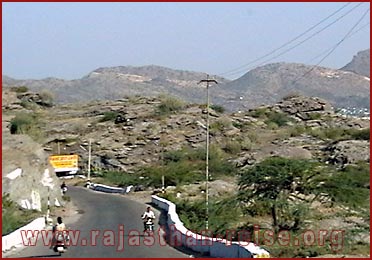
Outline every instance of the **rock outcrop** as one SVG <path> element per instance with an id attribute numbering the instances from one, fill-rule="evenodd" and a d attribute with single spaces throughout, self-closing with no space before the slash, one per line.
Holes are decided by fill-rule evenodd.
<path id="1" fill-rule="evenodd" d="M 354 164 L 360 161 L 370 162 L 370 142 L 363 140 L 348 140 L 344 141 L 341 141 L 331 145 L 325 149 L 330 153 L 328 160 L 330 163 L 342 166 L 349 164 Z"/>
<path id="2" fill-rule="evenodd" d="M 2 194 L 8 193 L 11 200 L 16 202 L 23 207 L 27 209 L 31 209 L 40 210 L 47 207 L 47 200 L 49 195 L 51 204 L 59 205 L 63 203 L 61 199 L 60 182 L 56 176 L 53 169 L 48 162 L 48 156 L 41 145 L 32 140 L 28 135 L 14 135 L 10 134 L 9 123 L 13 116 L 3 115 L 2 120 Z M 3 100 L 3 108 L 6 104 L 8 102 Z"/>

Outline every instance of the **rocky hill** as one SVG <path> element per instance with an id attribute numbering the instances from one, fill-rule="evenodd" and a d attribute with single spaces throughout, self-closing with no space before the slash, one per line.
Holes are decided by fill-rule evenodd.
<path id="1" fill-rule="evenodd" d="M 353 57 L 352 61 L 342 68 L 340 69 L 342 70 L 354 72 L 361 75 L 365 76 L 369 78 L 370 76 L 370 49 L 362 51 L 361 51 L 357 53 L 357 55 Z"/>
<path id="2" fill-rule="evenodd" d="M 288 95 L 295 93 L 311 96 L 321 97 L 328 100 L 336 107 L 369 107 L 370 83 L 368 79 L 355 73 L 321 67 L 314 67 L 301 64 L 285 63 L 276 63 L 263 66 L 250 71 L 237 80 L 219 86 L 219 88 L 228 89 L 230 93 L 235 93 L 235 97 L 231 98 L 230 102 L 251 108 L 263 104 L 273 104 Z M 228 101 L 218 98 L 218 90 L 214 97 L 224 104 L 228 105 Z M 242 97 L 241 101 L 239 97 Z"/>
<path id="3" fill-rule="evenodd" d="M 155 98 L 138 96 L 106 101 L 92 101 L 84 103 L 50 105 L 43 101 L 43 95 L 35 93 L 16 93 L 14 89 L 3 89 L 3 173 L 22 167 L 23 173 L 13 181 L 3 174 L 3 191 L 13 194 L 11 198 L 21 203 L 26 198 L 31 201 L 35 196 L 33 190 L 38 190 L 40 197 L 45 198 L 47 191 L 41 182 L 41 173 L 47 168 L 47 156 L 54 154 L 79 154 L 80 173 L 86 174 L 88 161 L 88 143 L 92 140 L 92 173 L 101 174 L 95 181 L 113 181 L 115 185 L 121 185 L 124 178 L 138 187 L 150 178 L 153 182 L 147 185 L 150 192 L 161 184 L 161 175 L 166 175 L 167 193 L 175 193 L 194 201 L 203 199 L 205 168 L 206 114 L 210 114 L 210 141 L 211 153 L 210 168 L 211 184 L 210 196 L 214 198 L 231 194 L 238 190 L 235 173 L 248 169 L 270 157 L 277 156 L 293 159 L 307 159 L 339 169 L 344 169 L 351 165 L 369 166 L 370 158 L 369 119 L 344 116 L 336 113 L 333 106 L 327 101 L 321 98 L 296 95 L 288 96 L 277 103 L 235 113 L 223 112 L 219 107 L 212 107 L 209 112 L 204 105 L 184 103 L 169 96 Z M 345 223 L 335 219 L 335 209 L 331 208 L 317 223 L 329 229 L 329 223 L 334 223 L 334 228 L 340 228 Z M 14 118 L 22 119 L 22 133 L 11 132 Z M 363 232 L 363 243 L 369 243 L 369 228 L 367 236 Z M 169 183 L 173 179 L 183 180 L 183 184 Z M 316 205 L 312 210 L 326 210 L 323 206 Z M 107 172 L 111 179 L 104 179 Z M 180 161 L 185 157 L 192 161 Z M 53 174 L 54 182 L 58 182 Z"/>
<path id="4" fill-rule="evenodd" d="M 359 53 L 352 62 L 341 70 L 337 70 L 321 67 L 314 67 L 302 64 L 286 63 L 269 64 L 250 71 L 238 79 L 232 81 L 216 76 L 212 76 L 220 83 L 210 89 L 212 103 L 223 106 L 231 111 L 243 110 L 265 104 L 273 104 L 290 94 L 296 93 L 308 96 L 315 96 L 327 99 L 336 107 L 341 108 L 348 107 L 369 108 L 370 86 L 369 78 L 363 76 L 369 69 L 369 51 L 365 51 Z M 198 82 L 206 77 L 205 73 L 182 71 L 152 65 L 140 67 L 123 66 L 97 69 L 80 79 L 72 80 L 65 80 L 53 78 L 48 78 L 40 80 L 17 80 L 3 76 L 3 86 L 27 86 L 30 90 L 38 92 L 48 90 L 54 95 L 56 102 L 63 103 L 84 102 L 94 100 L 113 100 L 125 97 L 138 95 L 148 97 L 154 97 L 166 93 L 189 102 L 202 104 L 206 102 L 206 96 L 205 85 L 198 85 Z"/>
<path id="5" fill-rule="evenodd" d="M 23 93 L 16 96 L 10 90 L 5 90 L 2 97 L 8 99 L 3 104 L 3 114 L 11 114 L 26 113 L 32 109 L 37 117 L 36 122 L 42 135 L 35 135 L 48 154 L 55 154 L 59 146 L 63 154 L 78 153 L 81 158 L 81 167 L 85 169 L 87 162 L 87 152 L 80 147 L 87 147 L 89 139 L 93 140 L 93 164 L 106 169 L 113 169 L 130 172 L 143 166 L 149 166 L 157 162 L 164 151 L 175 151 L 185 147 L 204 147 L 205 139 L 205 133 L 202 125 L 205 125 L 205 107 L 200 105 L 184 104 L 178 112 L 159 114 L 159 107 L 175 101 L 170 97 L 156 98 L 137 97 L 121 99 L 114 101 L 94 101 L 82 104 L 57 105 L 53 107 L 46 106 L 39 102 L 35 107 L 29 106 L 23 107 L 22 98 L 31 96 Z M 275 130 L 282 123 L 266 117 L 280 113 L 288 123 L 315 129 L 339 128 L 364 129 L 369 127 L 369 120 L 342 116 L 335 113 L 330 103 L 318 98 L 308 98 L 300 96 L 292 96 L 272 106 L 266 106 L 258 109 L 241 113 L 225 114 L 211 110 L 211 141 L 226 150 L 232 145 L 238 145 L 240 153 L 233 156 L 230 159 L 239 161 L 250 158 L 251 163 L 274 154 L 289 154 L 289 156 L 304 156 L 308 158 L 321 158 L 325 160 L 328 140 L 316 139 L 310 133 L 290 138 L 289 133 L 296 127 L 289 125 L 281 130 L 286 138 L 282 138 Z M 3 126 L 3 132 L 10 131 Z M 365 147 L 369 149 L 368 143 L 364 143 Z M 248 132 L 255 136 L 247 136 Z"/>
<path id="6" fill-rule="evenodd" d="M 36 92 L 47 89 L 53 93 L 57 102 L 62 103 L 68 103 L 95 100 L 111 100 L 126 96 L 140 95 L 149 97 L 153 96 L 157 96 L 162 93 L 166 93 L 177 96 L 191 102 L 203 102 L 204 98 L 205 87 L 197 84 L 202 79 L 207 75 L 203 73 L 174 70 L 158 66 L 129 67 L 121 66 L 120 67 L 100 68 L 77 80 L 65 80 L 53 78 L 48 78 L 40 80 L 17 80 L 4 76 L 3 81 L 4 86 L 16 85 L 21 86 L 26 86 L 31 90 Z M 220 77 L 215 77 L 221 84 L 228 81 Z"/>
<path id="7" fill-rule="evenodd" d="M 60 188 L 60 181 L 55 175 L 53 168 L 48 163 L 48 155 L 44 150 L 41 143 L 36 142 L 29 135 L 15 135 L 11 134 L 11 122 L 17 114 L 8 111 L 22 110 L 21 102 L 17 97 L 15 93 L 5 91 L 3 94 L 2 104 L 3 108 L 2 119 L 2 194 L 9 194 L 10 199 L 20 204 L 23 208 L 39 210 L 46 208 L 48 195 L 49 193 L 52 206 L 62 204 Z"/>

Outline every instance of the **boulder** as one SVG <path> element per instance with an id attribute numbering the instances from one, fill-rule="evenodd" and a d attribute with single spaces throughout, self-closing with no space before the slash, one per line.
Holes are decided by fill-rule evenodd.
<path id="1" fill-rule="evenodd" d="M 288 114 L 292 115 L 305 121 L 314 119 L 314 114 L 330 114 L 334 113 L 334 110 L 330 103 L 327 101 L 317 97 L 309 97 L 298 95 L 285 98 L 274 106 L 274 110 L 279 110 Z"/>
<path id="2" fill-rule="evenodd" d="M 55 201 L 58 204 L 62 203 L 60 187 L 60 181 L 48 161 L 48 157 L 41 145 L 36 143 L 28 135 L 11 135 L 9 131 L 3 123 L 2 134 L 3 139 L 2 150 L 2 194 L 9 194 L 10 199 L 14 201 L 24 208 L 39 210 L 43 207 L 47 206 L 48 195 L 52 206 Z"/>
<path id="3" fill-rule="evenodd" d="M 330 154 L 328 160 L 330 163 L 343 166 L 343 165 L 356 163 L 360 161 L 370 162 L 370 145 L 369 141 L 363 140 L 348 140 L 346 141 L 341 141 L 335 144 L 330 145 L 326 149 Z"/>

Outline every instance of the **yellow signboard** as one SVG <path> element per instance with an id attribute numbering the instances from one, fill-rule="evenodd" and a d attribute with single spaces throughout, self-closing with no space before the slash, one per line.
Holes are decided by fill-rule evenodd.
<path id="1" fill-rule="evenodd" d="M 78 155 L 54 155 L 49 157 L 49 161 L 53 168 L 56 169 L 78 169 Z"/>

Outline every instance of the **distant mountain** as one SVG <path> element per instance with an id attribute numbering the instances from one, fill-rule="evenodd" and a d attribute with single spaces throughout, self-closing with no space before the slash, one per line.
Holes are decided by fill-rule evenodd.
<path id="1" fill-rule="evenodd" d="M 362 51 L 361 51 L 357 53 L 357 55 L 353 57 L 352 61 L 342 68 L 340 69 L 342 70 L 351 71 L 364 76 L 370 77 L 370 49 Z"/>
<path id="2" fill-rule="evenodd" d="M 212 76 L 219 84 L 210 87 L 211 102 L 225 107 L 229 110 L 243 110 L 265 104 L 273 104 L 290 94 L 302 94 L 308 96 L 316 96 L 328 100 L 336 107 L 346 107 L 369 108 L 370 92 L 370 83 L 368 77 L 346 70 L 338 70 L 315 66 L 291 63 L 274 63 L 253 69 L 238 79 L 231 81 L 220 77 Z M 33 91 L 49 90 L 54 94 L 56 103 L 69 103 L 93 100 L 114 100 L 128 96 L 139 95 L 148 97 L 166 93 L 193 103 L 206 103 L 206 92 L 205 84 L 198 85 L 199 81 L 206 78 L 206 73 L 176 70 L 153 65 L 140 67 L 124 66 L 99 68 L 80 79 L 72 80 L 66 80 L 54 78 L 49 78 L 38 80 L 16 80 L 3 75 L 3 86 L 26 86 Z M 358 68 L 359 73 L 367 64 L 369 69 L 369 62 L 366 58 L 366 51 L 359 53 L 346 68 Z"/>
<path id="3" fill-rule="evenodd" d="M 12 78 L 5 75 L 3 75 L 2 78 L 2 84 L 5 85 L 14 85 L 16 84 L 16 80 Z"/>
<path id="4" fill-rule="evenodd" d="M 43 89 L 48 89 L 54 93 L 57 102 L 66 103 L 93 100 L 111 100 L 133 95 L 156 96 L 162 93 L 167 93 L 182 98 L 191 102 L 203 102 L 205 87 L 197 84 L 202 79 L 206 77 L 205 73 L 176 70 L 153 65 L 140 67 L 124 66 L 97 69 L 80 79 L 74 80 L 65 80 L 53 78 L 48 78 L 40 80 L 14 80 L 3 75 L 3 85 L 22 85 L 26 86 L 33 91 L 39 91 Z M 219 77 L 215 77 L 220 83 L 225 83 L 229 80 Z"/>
<path id="5" fill-rule="evenodd" d="M 276 102 L 285 96 L 292 94 L 302 94 L 308 96 L 317 96 L 329 100 L 335 107 L 347 107 L 351 106 L 362 107 L 369 107 L 370 93 L 370 81 L 365 77 L 351 72 L 320 67 L 315 67 L 302 64 L 286 63 L 276 63 L 263 66 L 250 71 L 238 79 L 218 87 L 220 88 L 227 89 L 236 96 L 228 101 L 220 100 L 230 107 L 234 103 L 238 106 L 253 107 L 264 104 L 271 104 Z"/>

